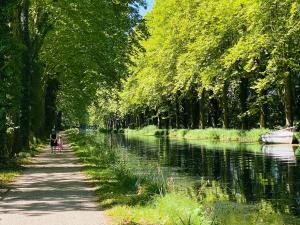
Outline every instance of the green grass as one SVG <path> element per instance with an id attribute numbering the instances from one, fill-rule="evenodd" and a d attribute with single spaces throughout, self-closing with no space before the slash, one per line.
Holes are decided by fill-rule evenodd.
<path id="1" fill-rule="evenodd" d="M 9 183 L 13 181 L 15 177 L 19 175 L 20 171 L 21 170 L 15 169 L 9 169 L 11 170 L 1 171 L 0 172 L 0 189 L 5 189 Z"/>
<path id="2" fill-rule="evenodd" d="M 108 212 L 109 215 L 117 218 L 118 222 L 122 224 L 148 224 L 159 225 L 192 224 L 199 224 L 203 225 L 211 223 L 204 208 L 195 201 L 188 196 L 174 193 L 170 193 L 162 196 L 159 195 L 157 196 L 145 206 L 138 206 L 134 207 L 130 206 L 118 206 L 111 209 Z"/>
<path id="3" fill-rule="evenodd" d="M 207 128 L 209 129 L 199 130 L 192 130 L 188 131 L 184 137 L 185 138 L 189 139 L 212 140 L 216 140 L 224 142 L 237 142 L 248 143 L 259 142 L 260 140 L 261 135 L 266 133 L 270 130 L 264 129 L 254 129 L 247 131 L 246 131 L 231 129 L 225 130 L 227 129 Z"/>
<path id="4" fill-rule="evenodd" d="M 229 201 L 229 196 L 217 181 L 210 182 L 202 180 L 196 188 L 189 187 L 184 190 L 180 190 L 176 188 L 172 180 L 166 180 L 157 172 L 149 175 L 138 171 L 140 167 L 150 171 L 152 166 L 147 167 L 146 165 L 138 163 L 138 168 L 131 164 L 132 160 L 136 160 L 133 155 L 126 155 L 119 147 L 111 148 L 106 142 L 105 136 L 81 136 L 73 133 L 69 138 L 72 142 L 72 146 L 84 165 L 84 171 L 94 183 L 96 187 L 96 194 L 99 201 L 99 205 L 106 210 L 108 214 L 114 218 L 117 224 L 124 224 L 157 225 L 161 224 L 168 225 L 181 225 L 218 224 L 222 225 L 259 224 L 273 225 L 286 224 L 299 224 L 299 220 L 297 220 L 293 217 L 276 212 L 269 203 L 263 201 L 257 204 L 245 204 L 245 199 L 242 195 L 237 199 L 235 203 Z"/>
<path id="5" fill-rule="evenodd" d="M 125 133 L 129 135 L 144 136 L 159 136 L 164 135 L 173 138 L 198 139 L 196 140 L 212 140 L 226 142 L 232 142 L 249 143 L 260 142 L 260 136 L 270 131 L 267 129 L 254 129 L 247 131 L 232 129 L 211 128 L 203 129 L 196 129 L 192 130 L 186 129 L 173 129 L 167 130 L 163 129 L 159 129 L 155 126 L 151 125 L 137 130 L 125 129 Z"/>
<path id="6" fill-rule="evenodd" d="M 135 135 L 152 136 L 162 136 L 167 134 L 167 130 L 163 129 L 160 129 L 153 125 L 150 125 L 143 128 L 134 130 L 132 129 L 126 129 L 124 130 L 125 134 L 130 135 Z"/>

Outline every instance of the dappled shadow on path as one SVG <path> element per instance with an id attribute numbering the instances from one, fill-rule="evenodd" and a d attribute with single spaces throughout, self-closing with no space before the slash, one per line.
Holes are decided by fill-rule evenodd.
<path id="1" fill-rule="evenodd" d="M 92 194 L 93 187 L 81 172 L 81 167 L 77 159 L 70 150 L 68 147 L 63 153 L 51 154 L 49 148 L 47 150 L 34 160 L 33 164 L 27 166 L 22 176 L 12 185 L 12 189 L 0 204 L 0 214 L 23 214 L 31 216 L 36 216 L 48 214 L 55 212 L 72 211 L 98 211 L 96 202 Z"/>

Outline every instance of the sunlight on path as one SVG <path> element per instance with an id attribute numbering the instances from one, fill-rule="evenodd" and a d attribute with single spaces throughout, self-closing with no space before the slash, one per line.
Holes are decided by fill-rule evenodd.
<path id="1" fill-rule="evenodd" d="M 0 203 L 0 225 L 99 225 L 110 224 L 109 219 L 97 207 L 96 199 L 93 195 L 93 189 L 90 183 L 81 172 L 81 166 L 78 162 L 78 160 L 67 145 L 63 153 L 51 154 L 48 147 L 40 156 L 36 158 L 34 163 L 29 166 L 13 185 L 13 189 Z"/>

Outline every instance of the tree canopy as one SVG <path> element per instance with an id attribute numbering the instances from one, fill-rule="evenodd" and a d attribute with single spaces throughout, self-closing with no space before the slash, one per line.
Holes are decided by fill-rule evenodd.
<path id="1" fill-rule="evenodd" d="M 130 65 L 130 76 L 123 81 L 122 88 L 115 103 L 120 106 L 117 111 L 112 113 L 125 123 L 137 127 L 151 123 L 179 128 L 218 127 L 247 129 L 257 127 L 292 126 L 299 118 L 299 53 L 297 46 L 299 42 L 299 3 L 295 1 L 289 1 L 209 0 L 205 1 L 185 0 L 168 0 L 166 1 L 156 1 L 154 8 L 146 17 L 146 24 L 150 34 L 149 38 L 140 43 L 146 49 L 133 57 L 134 65 Z"/>
<path id="2" fill-rule="evenodd" d="M 81 1 L 53 0 L 16 0 L 14 1 L 2 1 L 0 11 L 0 88 L 0 158 L 4 159 L 16 153 L 23 148 L 28 148 L 30 141 L 37 137 L 42 137 L 49 134 L 52 129 L 61 127 L 60 123 L 62 118 L 68 126 L 76 125 L 86 120 L 88 116 L 88 107 L 94 103 L 100 90 L 111 95 L 108 90 L 119 87 L 121 78 L 127 77 L 128 71 L 127 66 L 130 62 L 130 56 L 139 46 L 138 40 L 142 37 L 143 19 L 139 14 L 139 8 L 146 6 L 144 0 L 109 1 L 103 0 L 92 1 L 88 0 Z"/>
<path id="3" fill-rule="evenodd" d="M 275 1 L 249 0 L 157 0 L 152 11 L 143 18 L 139 13 L 139 7 L 147 7 L 144 0 L 109 1 L 103 0 L 15 0 L 11 1 L 3 0 L 0 11 L 0 155 L 3 159 L 19 151 L 14 149 L 28 148 L 30 141 L 49 134 L 52 129 L 89 123 L 104 126 L 108 129 L 116 129 L 128 127 L 134 128 L 152 124 L 168 128 L 198 128 L 217 127 L 249 129 L 259 127 L 291 126 L 299 120 L 300 100 L 299 64 L 300 4 L 294 0 Z"/>

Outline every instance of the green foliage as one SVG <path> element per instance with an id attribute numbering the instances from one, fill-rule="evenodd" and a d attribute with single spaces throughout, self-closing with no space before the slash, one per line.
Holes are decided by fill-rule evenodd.
<path id="1" fill-rule="evenodd" d="M 259 127 L 267 127 L 272 128 L 285 125 L 291 126 L 295 117 L 300 117 L 297 113 L 299 99 L 298 90 L 296 95 L 292 94 L 299 85 L 299 51 L 296 46 L 299 41 L 299 2 L 288 0 L 279 2 L 240 0 L 211 0 L 205 1 L 185 0 L 181 1 L 171 0 L 157 2 L 151 12 L 147 14 L 145 18 L 147 27 L 149 31 L 149 38 L 140 42 L 145 51 L 133 54 L 131 58 L 133 63 L 129 67 L 130 76 L 122 81 L 122 90 L 115 89 L 114 97 L 110 98 L 108 114 L 104 121 L 126 121 L 122 127 L 141 127 L 141 123 L 136 117 L 143 117 L 142 126 L 151 124 L 169 126 L 171 121 L 172 127 L 181 128 L 218 127 L 250 129 Z M 122 126 L 111 122 L 104 126 Z M 160 122 L 153 122 L 160 117 Z"/>
<path id="2" fill-rule="evenodd" d="M 77 128 L 72 128 L 67 130 L 66 130 L 63 132 L 67 135 L 71 136 L 72 137 L 79 134 L 79 129 Z"/>
<path id="3" fill-rule="evenodd" d="M 177 225 L 207 224 L 211 224 L 208 217 L 206 216 L 203 208 L 189 197 L 181 194 L 170 193 L 164 196 L 159 196 L 155 197 L 153 201 L 149 205 L 142 207 L 141 206 L 135 207 L 120 206 L 109 210 L 108 214 L 117 217 L 121 222 L 121 224 L 126 224 L 130 222 L 140 224 L 151 224 L 172 225 L 179 224 Z"/>
<path id="4" fill-rule="evenodd" d="M 162 136 L 166 134 L 167 134 L 167 130 L 160 129 L 158 128 L 154 125 L 150 125 L 138 130 L 127 129 L 125 130 L 125 134 L 132 135 L 137 135 L 154 136 Z"/>
<path id="5" fill-rule="evenodd" d="M 145 4 L 143 0 L 113 1 L 98 1 L 94 2 L 86 1 L 73 1 L 72 3 L 64 0 L 51 4 L 48 8 L 51 14 L 51 21 L 55 29 L 47 36 L 41 51 L 41 57 L 46 67 L 47 73 L 51 76 L 57 77 L 60 82 L 60 91 L 58 95 L 58 108 L 64 112 L 64 116 L 70 125 L 80 122 L 86 123 L 87 119 L 88 107 L 93 106 L 95 101 L 96 106 L 105 109 L 101 104 L 96 101 L 98 97 L 102 98 L 104 102 L 111 97 L 111 89 L 117 88 L 120 80 L 127 74 L 127 70 L 126 66 L 129 62 L 129 55 L 136 46 L 137 33 L 135 30 L 137 26 L 141 26 L 141 18 L 138 13 L 138 7 Z"/>

